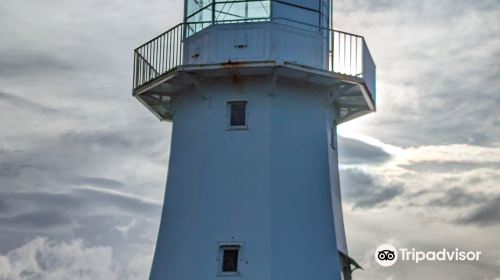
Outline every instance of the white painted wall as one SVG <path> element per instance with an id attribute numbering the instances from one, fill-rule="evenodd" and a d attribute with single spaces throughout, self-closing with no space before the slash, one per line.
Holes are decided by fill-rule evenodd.
<path id="1" fill-rule="evenodd" d="M 340 279 L 340 269 L 332 210 L 331 184 L 338 184 L 338 180 L 331 180 L 331 167 L 329 161 L 328 126 L 332 110 L 326 104 L 326 94 L 308 86 L 281 79 L 276 87 L 270 88 L 270 78 L 228 77 L 202 81 L 201 86 L 205 99 L 195 88 L 180 93 L 172 98 L 174 110 L 171 154 L 164 208 L 151 276 L 152 280 L 163 279 L 204 280 L 218 279 L 217 243 L 222 242 L 236 242 L 244 244 L 242 259 L 240 263 L 241 276 L 223 279 L 296 280 L 331 280 Z M 248 130 L 227 131 L 227 101 L 244 100 L 248 102 Z M 336 152 L 329 155 L 336 158 Z"/>
<path id="2" fill-rule="evenodd" d="M 185 44 L 185 54 L 186 64 L 194 65 L 207 64 L 218 64 L 230 62 L 267 61 L 274 61 L 281 63 L 285 61 L 295 63 L 320 69 L 324 67 L 327 57 L 324 52 L 323 38 L 321 33 L 298 29 L 298 28 L 282 24 L 271 22 L 262 22 L 260 23 L 246 23 L 219 25 L 212 26 L 186 39 Z"/>

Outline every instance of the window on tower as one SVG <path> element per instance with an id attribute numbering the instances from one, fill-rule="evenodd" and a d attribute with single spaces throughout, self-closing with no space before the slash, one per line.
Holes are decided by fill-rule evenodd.
<path id="1" fill-rule="evenodd" d="M 245 101 L 231 101 L 233 102 L 228 102 L 229 116 L 229 124 L 230 128 L 246 128 L 247 125 L 246 120 L 246 108 L 247 102 Z"/>
<path id="2" fill-rule="evenodd" d="M 221 270 L 220 270 L 222 274 L 233 274 L 238 273 L 238 261 L 239 257 L 240 247 L 239 245 L 225 245 L 220 247 L 221 251 L 222 259 L 221 266 Z"/>

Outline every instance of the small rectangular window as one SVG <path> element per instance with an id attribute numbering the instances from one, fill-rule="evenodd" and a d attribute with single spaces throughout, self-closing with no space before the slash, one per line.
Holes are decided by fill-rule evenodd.
<path id="1" fill-rule="evenodd" d="M 229 110 L 229 121 L 230 127 L 246 127 L 246 101 L 235 101 L 233 102 L 228 102 Z"/>
<path id="2" fill-rule="evenodd" d="M 222 263 L 221 272 L 224 273 L 237 273 L 238 271 L 238 263 L 240 247 L 238 246 L 221 246 L 222 259 Z"/>
<path id="3" fill-rule="evenodd" d="M 223 264 L 222 271 L 225 272 L 237 272 L 238 268 L 238 256 L 239 250 L 236 248 L 232 248 L 230 249 L 225 249 L 223 255 Z"/>

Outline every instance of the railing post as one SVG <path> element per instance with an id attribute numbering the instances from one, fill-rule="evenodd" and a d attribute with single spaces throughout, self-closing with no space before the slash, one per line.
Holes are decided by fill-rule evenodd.
<path id="1" fill-rule="evenodd" d="M 212 20 L 212 25 L 216 24 L 215 23 L 215 2 L 217 1 L 213 0 L 212 1 L 212 18 L 211 22 Z"/>
<path id="2" fill-rule="evenodd" d="M 362 60 L 363 64 L 362 62 L 362 67 L 361 71 L 363 79 L 365 76 L 365 54 L 366 44 L 364 40 L 363 41 L 363 45 Z"/>
<path id="3" fill-rule="evenodd" d="M 137 65 L 136 61 L 137 59 L 135 54 L 135 50 L 134 52 L 133 65 L 133 88 L 136 88 L 136 84 L 137 68 L 136 70 Z"/>

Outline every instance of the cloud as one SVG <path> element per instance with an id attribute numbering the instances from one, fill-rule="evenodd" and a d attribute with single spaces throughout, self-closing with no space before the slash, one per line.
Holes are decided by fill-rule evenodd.
<path id="1" fill-rule="evenodd" d="M 144 139 L 142 135 L 154 134 L 155 132 L 143 127 L 134 132 L 131 128 L 124 127 L 95 130 L 69 130 L 51 135 L 27 135 L 23 137 L 16 137 L 5 140 L 4 147 L 0 149 L 0 176 L 5 187 L 15 188 L 20 191 L 29 190 L 35 185 L 51 190 L 62 191 L 69 185 L 85 185 L 112 188 L 121 188 L 128 192 L 138 192 L 142 195 L 162 196 L 164 180 L 161 175 L 165 173 L 166 158 L 168 154 L 165 147 L 168 143 L 168 138 L 154 139 Z M 159 188 L 137 188 L 137 186 L 148 186 L 153 184 Z M 132 176 L 140 171 L 144 176 Z M 159 176 L 145 176 L 153 173 L 160 174 Z M 31 142 L 32 137 L 37 140 Z"/>
<path id="2" fill-rule="evenodd" d="M 356 139 L 351 138 L 339 137 L 339 154 L 340 164 L 372 164 L 383 163 L 387 161 L 391 158 L 390 154 L 381 148 Z"/>
<path id="3" fill-rule="evenodd" d="M 1 200 L 0 201 L 0 214 L 6 211 L 7 210 L 7 206 L 6 203 Z"/>
<path id="4" fill-rule="evenodd" d="M 484 193 L 472 192 L 467 192 L 460 188 L 454 187 L 443 192 L 440 198 L 435 199 L 431 200 L 428 204 L 429 206 L 454 208 L 461 207 L 467 207 L 473 205 L 481 204 L 487 201 L 487 197 Z"/>
<path id="5" fill-rule="evenodd" d="M 136 219 L 132 219 L 132 220 L 129 224 L 119 225 L 115 226 L 115 229 L 126 237 L 131 229 L 137 224 L 137 220 Z"/>
<path id="6" fill-rule="evenodd" d="M 49 4 L 24 0 L 6 0 L 0 2 L 0 36 L 3 40 L 0 49 L 0 117 L 2 126 L 0 154 L 0 276 L 8 265 L 12 268 L 26 266 L 10 275 L 6 279 L 146 279 L 149 270 L 161 212 L 161 202 L 155 199 L 163 197 L 169 144 L 169 124 L 160 123 L 132 97 L 130 87 L 133 49 L 163 31 L 182 17 L 181 9 L 182 1 L 152 1 L 147 5 L 132 1 L 53 1 Z M 36 236 L 48 236 L 42 250 L 60 253 L 64 260 L 63 248 L 73 248 L 75 256 L 83 258 L 87 255 L 104 258 L 102 262 L 87 266 L 66 264 L 59 260 L 57 270 L 46 269 L 30 275 L 36 266 L 28 266 L 36 246 L 30 241 Z M 124 236 L 115 230 L 116 226 L 130 225 L 131 221 L 136 221 Z M 31 251 L 18 260 L 8 257 L 28 247 Z M 158 10 L 175 10 L 179 13 L 166 16 Z M 110 262 L 102 250 L 95 248 L 104 248 L 112 253 Z M 146 15 L 139 25 L 134 18 L 139 14 Z M 83 240 L 80 246 L 74 245 L 74 237 Z M 48 262 L 51 258 L 50 254 L 40 254 Z M 78 267 L 82 267 L 81 275 L 74 275 Z"/>
<path id="7" fill-rule="evenodd" d="M 25 228 L 32 229 L 33 227 L 40 228 L 53 228 L 57 226 L 71 224 L 71 219 L 65 214 L 60 212 L 54 211 L 46 211 L 41 208 L 41 211 L 26 213 L 21 214 L 8 217 L 0 217 L 0 225 L 8 228 L 11 230 L 14 228 L 18 229 Z"/>
<path id="8" fill-rule="evenodd" d="M 1 203 L 4 205 L 4 213 L 11 214 L 19 211 L 22 213 L 26 213 L 26 211 L 36 212 L 40 211 L 40 208 L 44 210 L 58 211 L 64 208 L 71 209 L 78 209 L 85 205 L 85 201 L 80 200 L 78 197 L 68 192 L 61 192 L 39 191 L 23 192 L 2 190 L 0 198 Z"/>
<path id="9" fill-rule="evenodd" d="M 347 169 L 341 169 L 340 174 L 342 190 L 342 198 L 347 202 L 352 203 L 354 208 L 374 208 L 379 207 L 389 202 L 398 196 L 403 194 L 404 190 L 403 185 L 394 183 L 384 184 L 374 177 L 358 169 L 352 168 Z"/>
<path id="10" fill-rule="evenodd" d="M 496 169 L 500 169 L 500 162 L 457 162 L 449 161 L 451 162 L 436 161 L 427 161 L 414 162 L 409 164 L 401 164 L 400 166 L 405 169 L 421 173 L 430 173 L 428 172 L 437 173 L 462 172 L 475 169 L 491 168 Z"/>
<path id="11" fill-rule="evenodd" d="M 0 279 L 17 280 L 25 279 L 54 280 L 74 279 L 75 280 L 100 280 L 129 279 L 147 279 L 146 273 L 148 267 L 139 267 L 131 261 L 131 267 L 125 263 L 120 263 L 114 258 L 112 248 L 105 246 L 86 246 L 82 240 L 72 240 L 68 242 L 64 242 L 53 240 L 46 238 L 38 237 L 17 248 L 12 250 L 4 255 L 0 255 Z M 130 260 L 137 260 L 137 255 L 131 255 Z"/>
<path id="12" fill-rule="evenodd" d="M 3 258 L 8 262 L 6 267 L 11 268 L 3 274 L 8 276 L 5 278 L 10 280 L 25 279 L 38 279 L 42 280 L 47 279 L 106 279 L 117 279 L 115 269 L 112 262 L 112 250 L 108 247 L 98 247 L 84 248 L 82 240 L 76 240 L 69 243 L 60 243 L 43 238 L 36 238 L 18 248 L 7 253 Z"/>
<path id="13" fill-rule="evenodd" d="M 456 224 L 470 224 L 479 226 L 483 227 L 488 226 L 500 225 L 500 195 L 479 206 L 475 210 L 468 214 L 455 220 Z"/>
<path id="14" fill-rule="evenodd" d="M 379 107 L 376 114 L 365 117 L 359 126 L 366 134 L 375 135 L 382 141 L 402 146 L 460 143 L 469 143 L 479 145 L 494 145 L 500 137 L 500 130 L 496 129 L 499 117 L 495 112 L 500 100 L 498 93 L 500 88 L 499 74 L 500 51 L 497 47 L 500 43 L 500 29 L 497 21 L 500 16 L 500 2 L 491 0 L 469 1 L 434 0 L 418 1 L 338 1 L 334 2 L 336 28 L 362 34 L 367 40 L 377 65 L 377 79 Z"/>
<path id="15" fill-rule="evenodd" d="M 22 109 L 42 114 L 57 114 L 62 112 L 55 109 L 38 103 L 22 97 L 4 92 L 0 91 L 0 102 L 5 102 L 13 106 L 17 109 Z M 1 60 L 0 63 L 1 65 Z"/>
<path id="16" fill-rule="evenodd" d="M 104 178 L 92 177 L 80 177 L 75 179 L 73 183 L 77 185 L 82 185 L 97 186 L 109 188 L 121 188 L 125 186 L 123 182 L 116 180 Z"/>
<path id="17" fill-rule="evenodd" d="M 53 75 L 59 75 L 62 73 L 52 73 L 55 72 L 72 71 L 76 70 L 73 64 L 68 61 L 65 61 L 58 57 L 57 57 L 55 53 L 43 53 L 35 50 L 23 49 L 7 49 L 2 51 L 9 54 L 8 56 L 0 56 L 0 65 L 3 65 L 0 69 L 0 76 L 5 76 L 7 77 L 12 76 L 27 75 L 34 76 L 45 75 L 49 73 Z"/>
<path id="18" fill-rule="evenodd" d="M 162 203 L 136 195 L 113 190 L 93 187 L 89 187 L 85 188 L 76 188 L 74 192 L 87 201 L 109 207 L 116 207 L 124 211 L 128 211 L 146 216 L 149 214 L 158 214 L 161 209 Z"/>
<path id="19" fill-rule="evenodd" d="M 90 131 L 70 131 L 63 134 L 60 139 L 62 141 L 72 145 L 81 145 L 86 146 L 91 145 L 95 145 L 107 148 L 124 149 L 132 149 L 139 144 L 133 141 L 133 137 L 129 137 L 125 134 L 117 131 L 92 130 Z"/>
<path id="20" fill-rule="evenodd" d="M 19 245 L 35 235 L 47 235 L 53 237 L 62 238 L 75 235 L 85 239 L 86 241 L 99 242 L 105 241 L 109 244 L 115 244 L 125 250 L 139 243 L 146 245 L 154 242 L 159 221 L 151 218 L 160 216 L 162 206 L 160 202 L 129 193 L 103 188 L 90 187 L 70 187 L 64 192 L 53 192 L 49 191 L 37 192 L 14 192 L 0 191 L 0 203 L 3 207 L 0 212 L 0 253 Z M 128 233 L 121 238 L 117 238 L 115 228 L 131 222 L 129 220 L 135 220 L 138 227 L 133 229 L 129 228 Z M 128 244 L 120 244 L 126 239 Z"/>
<path id="21" fill-rule="evenodd" d="M 461 163 L 468 164 L 472 163 L 485 164 L 489 163 L 494 164 L 500 163 L 500 146 L 486 147 L 467 144 L 451 144 L 449 145 L 441 145 L 437 146 L 433 145 L 428 146 L 422 145 L 415 147 L 411 147 L 404 149 L 404 155 L 410 163 L 422 162 L 423 164 L 435 162 L 436 163 L 450 164 Z"/>
<path id="22" fill-rule="evenodd" d="M 40 225 L 41 221 L 37 221 L 37 218 L 44 220 L 42 216 L 46 216 L 47 222 L 53 216 L 53 222 L 58 220 L 62 222 L 62 213 L 75 213 L 90 214 L 100 210 L 100 208 L 107 209 L 115 208 L 123 213 L 133 213 L 137 215 L 147 216 L 151 214 L 157 214 L 161 209 L 162 202 L 152 200 L 136 195 L 119 191 L 96 187 L 74 187 L 65 192 L 51 192 L 47 191 L 41 192 L 1 192 L 0 201 L 4 208 L 4 212 L 9 213 L 13 211 L 32 211 L 32 214 L 23 214 L 17 217 L 19 222 L 26 221 L 24 222 L 33 221 L 34 226 Z M 3 220 L 0 217 L 0 223 L 10 221 L 10 218 Z M 51 210 L 45 213 L 39 212 L 44 210 Z"/>
<path id="23" fill-rule="evenodd" d="M 130 96 L 132 49 L 182 20 L 182 1 L 151 1 L 147 6 L 137 1 L 53 0 L 49 6 L 45 1 L 0 0 L 0 65 L 9 65 L 0 69 L 0 117 L 2 125 L 0 157 L 0 280 L 9 271 L 11 277 L 46 279 L 79 279 L 88 275 L 96 279 L 147 279 L 160 217 L 160 199 L 163 195 L 171 124 L 160 123 Z M 373 142 L 340 139 L 339 152 L 343 164 L 363 165 L 363 169 L 342 170 L 342 186 L 349 216 L 345 220 L 350 251 L 360 257 L 380 241 L 394 239 L 410 246 L 424 244 L 430 248 L 461 245 L 482 249 L 491 259 L 500 260 L 496 231 L 494 219 L 497 215 L 499 117 L 500 63 L 500 2 L 496 0 L 428 0 L 422 1 L 402 0 L 334 1 L 334 28 L 360 34 L 366 38 L 377 65 L 378 112 L 341 125 L 361 134 L 369 135 L 389 145 L 379 145 Z M 498 267 L 486 268 L 485 262 L 465 266 L 449 265 L 432 266 L 427 264 L 383 270 L 371 266 L 354 274 L 357 279 L 419 279 L 423 277 L 445 279 L 492 279 L 500 274 Z M 38 235 L 50 237 L 27 242 Z M 74 261 L 67 251 L 81 258 Z M 85 259 L 90 258 L 102 261 L 96 264 Z M 423 229 L 434 235 L 421 234 Z M 411 198 L 410 193 L 423 193 Z"/>

